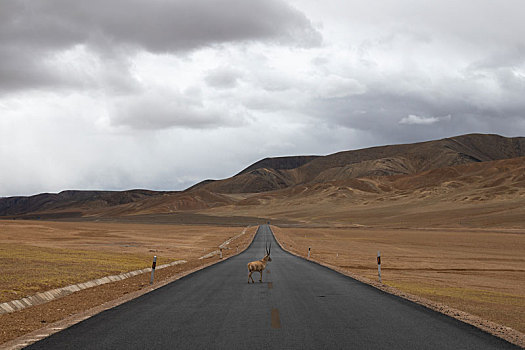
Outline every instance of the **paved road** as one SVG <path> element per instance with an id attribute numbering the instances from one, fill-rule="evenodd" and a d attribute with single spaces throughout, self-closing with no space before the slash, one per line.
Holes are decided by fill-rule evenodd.
<path id="1" fill-rule="evenodd" d="M 278 247 L 268 226 L 261 226 L 250 248 L 238 256 L 188 276 L 134 300 L 102 313 L 30 346 L 31 349 L 269 349 L 503 349 L 516 347 L 465 324 L 394 296 L 389 295 L 326 268 L 288 254 Z M 272 259 L 261 283 L 247 284 L 247 262 L 262 258 L 266 241 L 272 243 Z M 258 274 L 254 274 L 254 279 L 258 281 Z"/>

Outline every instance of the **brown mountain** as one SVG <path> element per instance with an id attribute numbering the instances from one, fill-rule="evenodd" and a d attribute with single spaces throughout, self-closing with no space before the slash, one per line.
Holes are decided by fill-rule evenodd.
<path id="1" fill-rule="evenodd" d="M 231 178 L 216 181 L 206 180 L 182 192 L 162 192 L 142 190 L 120 191 L 65 191 L 58 194 L 43 194 L 27 197 L 0 198 L 0 217 L 67 217 L 90 216 L 96 217 L 146 214 L 164 214 L 182 211 L 209 211 L 226 215 L 228 211 L 240 211 L 249 216 L 267 215 L 271 217 L 274 212 L 268 205 L 290 212 L 291 208 L 310 205 L 314 208 L 321 208 L 323 203 L 338 203 L 344 207 L 353 203 L 389 200 L 402 196 L 435 196 L 456 189 L 454 193 L 466 192 L 469 175 L 481 192 L 498 185 L 502 181 L 514 191 L 516 181 L 520 190 L 519 171 L 523 170 L 523 162 L 525 154 L 525 138 L 508 138 L 496 135 L 471 134 L 434 141 L 410 144 L 386 146 L 341 152 L 325 156 L 310 156 L 267 158 L 253 164 Z M 474 171 L 469 166 L 511 158 L 515 160 L 495 167 L 489 164 Z M 512 173 L 511 180 L 501 180 Z M 464 194 L 468 198 L 483 197 Z M 424 184 L 420 188 L 415 184 Z"/>
<path id="2" fill-rule="evenodd" d="M 274 191 L 247 195 L 233 206 L 217 207 L 207 212 L 214 215 L 225 216 L 231 211 L 240 216 L 252 217 L 256 215 L 274 220 L 286 219 L 310 225 L 354 225 L 402 227 L 407 224 L 424 227 L 429 225 L 450 227 L 456 225 L 482 227 L 494 225 L 509 228 L 522 227 L 525 216 L 525 157 L 483 162 L 476 162 L 430 170 L 415 174 L 350 178 L 320 182 L 312 182 Z"/>
<path id="3" fill-rule="evenodd" d="M 440 140 L 417 143 L 376 147 L 358 150 L 340 152 L 325 156 L 290 157 L 268 158 L 252 165 L 231 178 L 217 181 L 209 181 L 193 187 L 219 193 L 254 193 L 271 191 L 311 182 L 324 182 L 334 180 L 375 176 L 385 176 L 401 174 L 414 174 L 428 170 L 463 164 L 513 158 L 525 156 L 525 137 L 508 138 L 497 135 L 470 134 Z"/>
<path id="4" fill-rule="evenodd" d="M 249 173 L 255 170 L 263 168 L 269 168 L 277 170 L 283 170 L 294 169 L 299 167 L 313 160 L 322 157 L 320 156 L 295 156 L 291 157 L 284 157 L 266 158 L 255 163 L 243 170 L 239 173 L 237 175 Z"/>
<path id="5" fill-rule="evenodd" d="M 57 194 L 49 193 L 45 193 L 32 196 L 27 196 L 0 198 L 0 216 L 18 215 L 35 212 L 68 212 L 74 216 L 73 212 L 79 213 L 86 209 L 101 208 L 111 207 L 144 200 L 153 197 L 172 192 L 163 192 L 144 190 L 114 191 L 85 191 L 67 190 Z"/>

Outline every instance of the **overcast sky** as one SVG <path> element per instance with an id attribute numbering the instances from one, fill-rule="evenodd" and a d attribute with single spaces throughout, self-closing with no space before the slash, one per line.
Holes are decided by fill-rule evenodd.
<path id="1" fill-rule="evenodd" d="M 290 155 L 323 154 L 378 145 L 414 142 L 476 132 L 525 137 L 525 2 L 521 0 L 360 1 L 354 0 L 117 0 L 0 0 L 0 196 L 26 195 L 70 189 L 99 189 L 116 190 L 138 188 L 178 191 L 204 179 L 228 177 L 263 157 Z"/>

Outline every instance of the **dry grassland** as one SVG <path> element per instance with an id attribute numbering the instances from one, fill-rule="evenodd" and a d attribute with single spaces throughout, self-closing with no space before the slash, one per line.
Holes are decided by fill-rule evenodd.
<path id="1" fill-rule="evenodd" d="M 185 259 L 188 263 L 159 270 L 155 273 L 155 284 L 163 283 L 220 260 L 217 255 L 207 259 L 197 259 L 206 253 L 216 250 L 219 245 L 228 239 L 241 233 L 244 228 L 238 227 L 192 226 L 170 225 L 150 225 L 99 223 L 18 222 L 0 221 L 0 246 L 17 246 L 22 250 L 41 252 L 45 251 L 72 250 L 71 255 L 53 255 L 55 259 L 64 262 L 68 259 L 74 259 L 75 252 L 80 252 L 79 256 L 98 256 L 117 255 L 116 260 L 125 261 L 147 255 L 143 268 L 151 266 L 151 256 L 154 252 L 159 258 L 168 260 Z M 149 274 L 142 274 L 124 280 L 87 289 L 49 302 L 12 313 L 0 315 L 0 344 L 77 314 L 105 303 L 110 303 L 129 294 L 139 293 L 149 286 Z M 224 250 L 223 257 L 227 258 L 237 253 L 237 245 L 242 252 L 249 245 L 255 234 L 257 227 L 250 227 L 245 234 L 230 243 L 231 249 Z M 18 286 L 23 285 L 22 281 L 29 276 L 23 276 L 24 270 L 19 268 Z M 85 275 L 79 274 L 74 282 L 84 282 Z M 41 271 L 43 280 L 46 275 L 46 267 Z M 2 258 L 0 265 L 3 272 L 4 264 Z M 55 245 L 62 248 L 48 248 Z M 78 251 L 78 247 L 85 248 Z"/>
<path id="2" fill-rule="evenodd" d="M 91 280 L 105 276 L 118 274 L 148 267 L 148 263 L 151 259 L 150 255 L 127 254 L 82 250 L 76 250 L 36 247 L 27 245 L 5 244 L 0 244 L 0 264 L 1 268 L 0 283 L 0 303 L 33 295 L 39 292 Z M 169 261 L 165 258 L 161 258 L 157 261 L 159 265 Z"/>
<path id="3" fill-rule="evenodd" d="M 150 267 L 153 255 L 158 255 L 157 265 L 180 259 L 189 260 L 195 259 L 215 249 L 224 241 L 242 231 L 241 227 L 224 227 L 98 223 L 42 222 L 38 221 L 0 221 L 0 302 L 18 299 L 43 291 L 110 275 Z"/>
<path id="4" fill-rule="evenodd" d="M 313 258 L 334 265 L 367 278 L 377 280 L 377 250 L 381 251 L 382 261 L 382 277 L 383 283 L 403 291 L 457 308 L 491 321 L 525 332 L 525 255 L 525 234 L 523 230 L 457 229 L 427 229 L 329 228 L 275 228 L 274 232 L 287 249 L 306 256 L 309 246 Z"/>

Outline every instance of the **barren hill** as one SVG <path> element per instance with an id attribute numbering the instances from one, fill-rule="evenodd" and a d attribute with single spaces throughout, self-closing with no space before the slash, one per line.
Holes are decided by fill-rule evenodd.
<path id="1" fill-rule="evenodd" d="M 430 170 L 416 174 L 351 178 L 320 182 L 312 182 L 270 192 L 252 194 L 239 201 L 232 207 L 217 207 L 208 212 L 217 215 L 226 215 L 230 211 L 234 211 L 237 215 L 248 216 L 258 215 L 272 219 L 288 219 L 307 224 L 349 225 L 422 226 L 452 226 L 456 225 L 476 227 L 495 226 L 518 228 L 525 224 L 525 157 L 493 161 L 471 163 Z"/>
<path id="2" fill-rule="evenodd" d="M 0 216 L 17 215 L 34 212 L 51 211 L 81 212 L 83 209 L 104 208 L 140 201 L 153 197 L 174 192 L 163 192 L 144 190 L 114 191 L 83 191 L 67 190 L 57 194 L 49 193 L 45 193 L 31 196 L 0 198 Z"/>
<path id="3" fill-rule="evenodd" d="M 525 138 L 507 138 L 496 135 L 471 134 L 439 140 L 412 144 L 385 146 L 337 153 L 325 156 L 310 156 L 267 158 L 255 163 L 231 178 L 215 181 L 210 180 L 204 181 L 182 192 L 164 192 L 136 190 L 118 192 L 104 191 L 65 191 L 58 194 L 44 194 L 28 197 L 0 198 L 0 217 L 45 218 L 84 217 L 117 217 L 139 215 L 173 214 L 177 212 L 202 212 L 223 216 L 230 214 L 253 217 L 290 218 L 301 221 L 312 217 L 330 221 L 343 211 L 372 208 L 382 204 L 402 210 L 414 205 L 414 211 L 419 206 L 428 206 L 437 201 L 441 203 L 474 203 L 511 200 L 522 200 L 524 193 L 524 174 Z M 395 207 L 402 202 L 406 208 Z"/>
<path id="4" fill-rule="evenodd" d="M 194 187 L 220 193 L 254 193 L 271 191 L 311 182 L 321 182 L 373 176 L 384 176 L 400 174 L 415 174 L 423 171 L 468 163 L 490 161 L 525 156 L 525 138 L 521 137 L 513 138 L 508 138 L 497 135 L 470 134 L 440 140 L 409 144 L 376 147 L 358 150 L 340 152 L 325 156 L 290 157 L 268 158 L 254 164 L 232 177 L 224 180 L 206 182 Z"/>
<path id="5" fill-rule="evenodd" d="M 236 175 L 245 174 L 258 169 L 265 168 L 269 168 L 277 170 L 283 170 L 294 169 L 299 167 L 311 161 L 320 157 L 321 156 L 291 156 L 287 157 L 266 158 L 255 163 L 251 165 Z"/>

